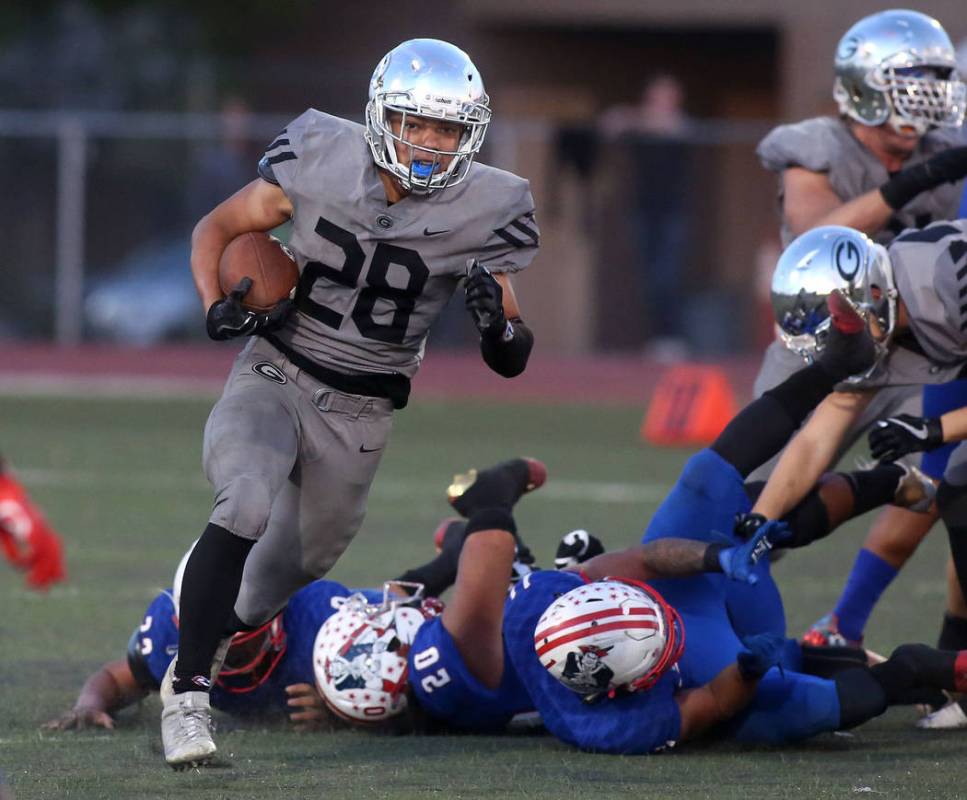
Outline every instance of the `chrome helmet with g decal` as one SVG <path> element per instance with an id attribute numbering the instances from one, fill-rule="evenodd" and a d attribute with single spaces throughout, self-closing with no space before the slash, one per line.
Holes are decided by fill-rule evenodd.
<path id="1" fill-rule="evenodd" d="M 481 148 L 491 117 L 489 102 L 480 74 L 466 53 L 448 42 L 432 39 L 415 39 L 403 42 L 384 56 L 372 76 L 366 113 L 366 138 L 376 164 L 394 175 L 408 191 L 423 194 L 455 185 L 465 178 L 474 158 Z M 463 127 L 457 150 L 447 151 L 419 147 L 420 152 L 433 155 L 433 161 L 412 159 L 414 147 L 404 140 L 405 124 L 408 115 L 449 121 Z M 410 164 L 401 164 L 397 157 L 396 142 L 411 146 Z M 394 112 L 403 116 L 400 135 L 395 134 L 389 116 Z M 442 164 L 449 156 L 448 166 Z"/>
<path id="2" fill-rule="evenodd" d="M 773 277 L 771 291 L 772 306 L 782 342 L 809 362 L 821 351 L 830 323 L 827 299 L 832 291 L 838 289 L 875 327 L 873 333 L 882 355 L 896 325 L 898 297 L 889 256 L 885 248 L 857 230 L 841 226 L 822 226 L 806 232 L 793 241 L 779 258 Z"/>
<path id="3" fill-rule="evenodd" d="M 948 35 L 936 19 L 913 10 L 889 10 L 867 16 L 853 25 L 839 42 L 834 60 L 835 78 L 833 94 L 841 113 L 864 125 L 876 126 L 889 122 L 893 128 L 911 127 L 921 136 L 934 127 L 958 127 L 963 123 L 967 96 L 967 88 L 957 75 L 955 50 Z"/>

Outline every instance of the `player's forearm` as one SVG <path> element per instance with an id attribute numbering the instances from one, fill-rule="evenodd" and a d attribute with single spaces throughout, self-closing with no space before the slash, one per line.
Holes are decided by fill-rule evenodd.
<path id="1" fill-rule="evenodd" d="M 812 489 L 822 475 L 830 466 L 848 429 L 868 402 L 868 398 L 848 393 L 836 392 L 825 399 L 806 423 L 785 448 L 775 469 L 770 476 L 752 511 L 771 519 L 780 519 L 796 506 Z"/>
<path id="2" fill-rule="evenodd" d="M 195 227 L 192 234 L 191 267 L 194 282 L 205 312 L 217 301 L 223 297 L 218 277 L 218 267 L 220 258 L 226 247 L 235 235 L 231 229 L 219 223 L 217 218 L 210 214 L 202 218 Z"/>
<path id="3" fill-rule="evenodd" d="M 681 715 L 681 728 L 680 735 L 683 740 L 693 738 L 709 728 L 731 718 L 744 709 L 752 699 L 759 683 L 758 679 L 750 679 L 742 676 L 737 665 L 733 664 L 724 669 L 707 684 L 699 688 L 681 693 L 678 698 Z"/>
<path id="4" fill-rule="evenodd" d="M 967 406 L 944 414 L 940 418 L 941 425 L 944 443 L 958 442 L 967 439 Z"/>
<path id="5" fill-rule="evenodd" d="M 786 215 L 795 236 L 813 228 L 828 225 L 837 225 L 849 227 L 859 230 L 869 235 L 873 235 L 883 229 L 894 212 L 884 200 L 878 188 L 830 209 L 814 209 L 812 213 L 807 212 L 796 215 Z"/>
<path id="6" fill-rule="evenodd" d="M 121 660 L 105 664 L 88 678 L 81 689 L 74 705 L 75 709 L 91 709 L 109 713 L 125 707 L 146 696 L 147 692 L 137 685 L 125 660 Z"/>
<path id="7" fill-rule="evenodd" d="M 581 571 L 592 581 L 611 576 L 644 581 L 659 578 L 685 577 L 705 572 L 722 572 L 717 556 L 723 546 L 697 541 L 675 538 L 663 538 L 622 550 L 603 554 L 591 559 L 581 566 Z"/>

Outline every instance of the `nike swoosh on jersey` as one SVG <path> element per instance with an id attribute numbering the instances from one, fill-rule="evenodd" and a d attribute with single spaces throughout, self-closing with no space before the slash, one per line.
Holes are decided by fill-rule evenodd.
<path id="1" fill-rule="evenodd" d="M 359 453 L 369 453 L 378 452 L 382 448 L 373 448 L 371 449 L 365 448 L 365 446 L 361 444 L 359 448 Z"/>
<path id="2" fill-rule="evenodd" d="M 449 232 L 449 229 L 443 229 L 435 231 L 431 231 L 428 227 L 425 227 L 423 232 L 424 236 L 433 236 Z"/>
<path id="3" fill-rule="evenodd" d="M 894 424 L 900 426 L 905 429 L 915 437 L 921 440 L 926 440 L 928 434 L 925 429 L 918 429 L 905 422 L 895 418 L 891 418 L 890 421 Z"/>

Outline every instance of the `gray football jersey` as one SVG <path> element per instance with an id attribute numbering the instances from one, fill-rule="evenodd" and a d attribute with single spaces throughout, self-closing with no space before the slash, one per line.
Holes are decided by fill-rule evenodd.
<path id="1" fill-rule="evenodd" d="M 285 345 L 322 366 L 348 375 L 398 373 L 410 379 L 420 366 L 429 329 L 467 271 L 469 260 L 475 259 L 495 273 L 514 273 L 527 267 L 538 250 L 539 236 L 528 181 L 505 171 L 474 162 L 465 181 L 427 196 L 411 195 L 389 206 L 361 125 L 311 109 L 294 120 L 267 149 L 263 159 L 294 207 L 289 246 L 300 268 L 295 312 L 277 336 Z"/>
<path id="2" fill-rule="evenodd" d="M 921 230 L 907 230 L 888 246 L 898 292 L 908 311 L 910 329 L 916 342 L 914 350 L 901 347 L 895 349 L 862 386 L 941 383 L 956 378 L 967 361 L 967 220 L 936 222 Z"/>
<path id="3" fill-rule="evenodd" d="M 836 117 L 819 117 L 792 124 L 777 126 L 758 145 L 757 154 L 764 167 L 781 175 L 782 171 L 791 167 L 799 167 L 815 172 L 826 173 L 833 190 L 845 203 L 882 185 L 890 176 L 883 164 L 853 136 L 846 121 Z M 956 217 L 964 182 L 953 184 L 947 183 L 927 192 L 923 192 L 894 214 L 887 226 L 873 237 L 878 243 L 887 244 L 905 228 L 922 228 L 936 220 Z M 941 129 L 930 132 L 922 138 L 907 164 L 913 166 L 941 150 L 967 143 L 967 129 L 950 130 Z M 784 247 L 795 238 L 783 222 L 781 233 Z M 782 184 L 780 176 L 779 201 L 782 205 Z"/>

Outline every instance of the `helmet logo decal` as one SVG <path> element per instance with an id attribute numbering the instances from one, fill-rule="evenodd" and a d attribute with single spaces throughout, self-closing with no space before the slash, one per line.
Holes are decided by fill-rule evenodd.
<path id="1" fill-rule="evenodd" d="M 859 48 L 859 41 L 858 37 L 852 36 L 846 36 L 840 43 L 836 57 L 840 59 L 849 59 L 856 53 Z"/>
<path id="2" fill-rule="evenodd" d="M 836 242 L 833 247 L 834 261 L 837 271 L 844 280 L 851 282 L 858 274 L 862 264 L 861 252 L 855 242 L 848 238 L 844 238 Z"/>
<path id="3" fill-rule="evenodd" d="M 567 654 L 565 665 L 561 675 L 575 685 L 590 690 L 598 690 L 606 688 L 615 674 L 601 659 L 611 651 L 613 646 L 605 647 L 587 646 L 581 645 L 578 651 L 572 651 Z"/>

